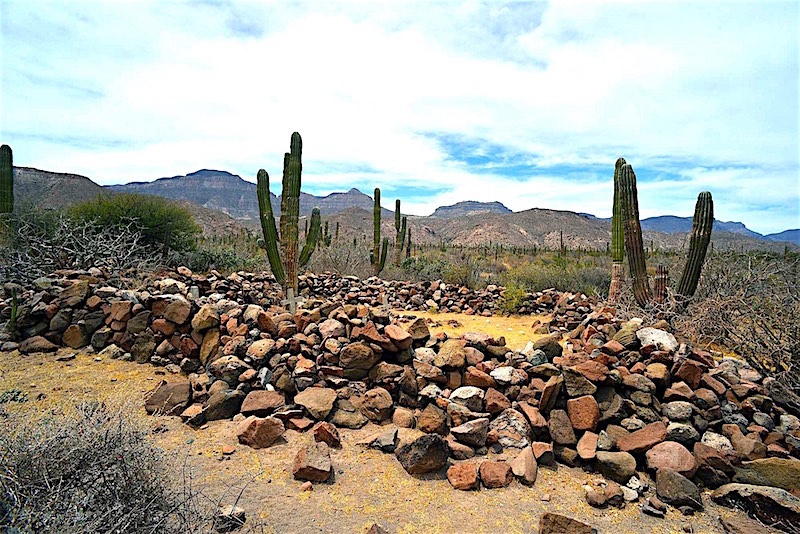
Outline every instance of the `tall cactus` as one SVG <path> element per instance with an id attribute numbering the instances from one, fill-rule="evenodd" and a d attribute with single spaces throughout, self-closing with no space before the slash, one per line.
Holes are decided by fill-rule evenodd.
<path id="1" fill-rule="evenodd" d="M 401 212 L 400 209 L 401 203 L 400 199 L 396 199 L 395 208 L 395 228 L 396 232 L 395 249 L 395 266 L 399 267 L 403 249 L 405 246 L 405 239 L 407 228 L 407 218 L 401 216 Z"/>
<path id="2" fill-rule="evenodd" d="M 669 272 L 667 267 L 662 264 L 658 264 L 656 268 L 656 272 L 654 284 L 654 304 L 661 305 L 665 303 L 667 298 L 667 291 L 669 284 Z"/>
<path id="3" fill-rule="evenodd" d="M 12 150 L 7 144 L 0 146 L 0 214 L 13 212 L 14 203 L 13 192 L 13 171 Z"/>
<path id="4" fill-rule="evenodd" d="M 412 241 L 411 234 L 411 228 L 409 225 L 407 228 L 407 233 L 406 254 L 406 258 L 410 258 L 411 256 Z"/>
<path id="5" fill-rule="evenodd" d="M 280 235 L 275 225 L 275 219 L 270 200 L 269 177 L 265 170 L 259 170 L 257 180 L 257 191 L 261 224 L 264 237 L 264 244 L 273 274 L 284 289 L 292 288 L 296 296 L 298 289 L 298 267 L 303 266 L 308 262 L 319 237 L 320 215 L 317 207 L 312 213 L 311 228 L 302 254 L 299 254 L 298 240 L 299 236 L 299 200 L 301 185 L 302 161 L 302 140 L 299 133 L 295 132 L 291 135 L 290 152 L 285 154 L 282 185 L 280 227 Z"/>
<path id="6" fill-rule="evenodd" d="M 619 176 L 620 197 L 624 222 L 625 249 L 627 254 L 630 274 L 633 282 L 634 294 L 637 303 L 644 308 L 652 301 L 652 293 L 647 276 L 646 264 L 643 245 L 641 225 L 639 217 L 638 198 L 635 173 L 630 165 L 626 163 L 621 166 Z"/>
<path id="7" fill-rule="evenodd" d="M 711 236 L 713 224 L 713 199 L 709 191 L 699 193 L 696 205 L 693 220 L 689 251 L 687 262 L 676 290 L 681 299 L 691 298 L 696 291 Z"/>
<path id="8" fill-rule="evenodd" d="M 611 248 L 612 258 L 612 266 L 611 283 L 609 291 L 609 299 L 612 304 L 617 302 L 621 288 L 623 272 L 623 264 L 625 252 L 624 231 L 624 225 L 620 198 L 619 175 L 621 167 L 626 164 L 625 158 L 620 158 L 616 161 L 614 175 L 614 193 L 611 230 L 612 236 Z"/>
<path id="9" fill-rule="evenodd" d="M 388 238 L 384 238 L 383 244 L 381 246 L 381 237 L 380 233 L 381 215 L 380 195 L 381 193 L 379 188 L 375 188 L 374 193 L 373 226 L 373 247 L 370 256 L 370 260 L 373 267 L 374 276 L 378 276 L 385 266 L 386 258 L 388 251 Z"/>

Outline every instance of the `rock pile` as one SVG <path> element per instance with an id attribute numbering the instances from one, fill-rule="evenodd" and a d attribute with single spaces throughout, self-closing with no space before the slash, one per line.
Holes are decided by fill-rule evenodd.
<path id="1" fill-rule="evenodd" d="M 236 291 L 259 293 L 255 276 L 212 280 L 183 270 L 184 281 L 165 278 L 137 292 L 108 287 L 98 273 L 63 273 L 63 279 L 24 294 L 17 324 L 25 338 L 19 345 L 20 352 L 55 350 L 58 344 L 76 348 L 90 345 L 104 355 L 163 365 L 188 378 L 162 383 L 147 401 L 147 412 L 179 415 L 190 425 L 237 416 L 239 442 L 254 447 L 267 447 L 279 440 L 285 429 L 313 430 L 316 445 L 298 451 L 291 470 L 299 480 L 326 481 L 333 475 L 329 448 L 339 446 L 338 428 L 360 428 L 369 421 L 393 424 L 368 444 L 393 455 L 411 475 L 445 469 L 454 489 L 501 488 L 514 480 L 535 485 L 538 466 L 560 463 L 596 471 L 606 478 L 586 490 L 587 501 L 594 506 L 620 506 L 639 499 L 648 487 L 644 481 L 654 475 L 656 495 L 642 505 L 643 512 L 663 516 L 665 502 L 690 513 L 703 507 L 699 487 L 718 488 L 714 500 L 747 506 L 764 521 L 784 520 L 796 525 L 800 511 L 795 495 L 800 479 L 800 398 L 771 378 L 761 376 L 744 362 L 733 358 L 716 359 L 706 352 L 678 342 L 665 324 L 646 327 L 637 320 L 622 323 L 611 310 L 572 294 L 546 293 L 555 318 L 540 328 L 545 334 L 519 352 L 506 348 L 504 339 L 473 332 L 452 339 L 443 334 L 432 335 L 423 318 L 400 324 L 384 306 L 373 307 L 336 289 L 337 301 L 308 298 L 297 312 L 235 300 Z M 367 281 L 357 290 L 375 296 L 391 285 Z M 397 427 L 415 428 L 412 439 L 398 440 Z M 481 310 L 468 300 L 441 308 Z M 305 283 L 322 284 L 334 278 L 306 276 Z M 199 295 L 190 288 L 204 286 Z"/>

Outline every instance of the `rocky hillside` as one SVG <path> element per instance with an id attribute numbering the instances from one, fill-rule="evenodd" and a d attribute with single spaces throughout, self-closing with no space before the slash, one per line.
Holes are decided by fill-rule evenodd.
<path id="1" fill-rule="evenodd" d="M 256 184 L 245 180 L 238 176 L 225 171 L 211 170 L 202 170 L 186 175 L 158 179 L 151 182 L 137 182 L 108 186 L 113 191 L 135 192 L 156 195 L 178 200 L 186 200 L 203 207 L 223 212 L 247 225 L 258 226 L 258 208 Z M 318 196 L 302 193 L 300 197 L 300 215 L 309 216 L 314 207 L 318 207 L 324 216 L 354 207 L 372 210 L 373 198 L 354 188 L 346 192 L 336 192 L 326 196 Z M 280 201 L 275 193 L 280 191 L 280 179 L 271 178 L 271 201 L 273 210 L 276 215 L 280 213 Z"/>
<path id="2" fill-rule="evenodd" d="M 786 241 L 794 243 L 800 246 L 800 229 L 791 229 L 793 230 L 788 230 L 778 233 L 770 234 L 764 237 L 770 240 L 775 241 Z"/>
<path id="3" fill-rule="evenodd" d="M 30 205 L 45 208 L 58 208 L 89 199 L 103 193 L 104 189 L 87 177 L 73 174 L 52 172 L 26 167 L 14 167 L 14 192 L 16 202 L 22 205 Z"/>
<path id="4" fill-rule="evenodd" d="M 473 215 L 483 213 L 494 213 L 507 214 L 513 212 L 500 202 L 489 202 L 467 201 L 463 201 L 452 205 L 439 207 L 433 212 L 432 217 L 453 218 L 468 215 Z"/>
<path id="5" fill-rule="evenodd" d="M 58 173 L 23 167 L 14 167 L 14 182 L 15 200 L 21 206 L 29 206 L 41 208 L 63 208 L 73 204 L 89 200 L 103 193 L 112 194 L 114 192 L 97 184 L 87 177 L 73 174 Z M 184 199 L 179 199 L 176 203 L 189 209 L 196 221 L 201 227 L 205 235 L 225 235 L 239 231 L 240 226 L 231 217 L 220 211 L 203 207 Z"/>

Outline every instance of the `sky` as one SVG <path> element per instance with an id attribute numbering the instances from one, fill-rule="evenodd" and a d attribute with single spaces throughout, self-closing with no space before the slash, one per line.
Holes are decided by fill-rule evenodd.
<path id="1" fill-rule="evenodd" d="M 698 192 L 712 191 L 717 219 L 741 221 L 762 234 L 800 227 L 800 67 L 800 2 L 517 2 L 234 2 L 225 0 L 113 2 L 0 0 L 0 140 L 13 148 L 15 165 L 84 175 L 103 185 L 186 174 L 202 168 L 226 170 L 253 182 L 260 167 L 278 178 L 293 130 L 303 135 L 303 191 L 317 195 L 357 188 L 369 194 L 378 186 L 388 207 L 399 197 L 405 213 L 428 215 L 438 206 L 465 200 L 499 201 L 516 211 L 539 207 L 611 216 L 614 161 L 622 155 L 638 176 L 640 216 L 691 215 Z"/>

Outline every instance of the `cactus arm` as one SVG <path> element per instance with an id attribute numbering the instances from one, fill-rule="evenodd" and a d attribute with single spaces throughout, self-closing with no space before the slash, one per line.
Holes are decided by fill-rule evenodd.
<path id="1" fill-rule="evenodd" d="M 683 299 L 688 299 L 694 296 L 696 291 L 711 236 L 713 224 L 713 200 L 710 192 L 701 192 L 698 196 L 694 215 L 687 262 L 677 287 L 677 294 Z"/>
<path id="2" fill-rule="evenodd" d="M 14 205 L 13 190 L 13 158 L 11 149 L 7 144 L 0 146 L 0 214 L 5 213 L 12 213 Z"/>
<path id="3" fill-rule="evenodd" d="M 667 296 L 667 289 L 669 285 L 669 272 L 667 267 L 662 264 L 658 264 L 656 268 L 656 273 L 654 287 L 654 304 L 662 304 L 666 302 Z"/>
<path id="4" fill-rule="evenodd" d="M 261 226 L 264 239 L 264 244 L 272 272 L 278 282 L 283 285 L 285 281 L 285 273 L 278 248 L 279 239 L 272 208 L 270 200 L 269 177 L 265 169 L 258 170 L 257 181 L 257 192 Z"/>
<path id="5" fill-rule="evenodd" d="M 312 211 L 310 229 L 304 246 L 300 254 L 299 262 L 301 267 L 304 267 L 309 261 L 314 250 L 315 250 L 320 234 L 320 210 L 316 206 Z"/>
<path id="6" fill-rule="evenodd" d="M 647 275 L 638 205 L 638 198 L 635 173 L 628 163 L 621 167 L 619 176 L 622 210 L 624 222 L 625 248 L 628 260 L 630 274 L 633 281 L 634 295 L 637 302 L 642 308 L 649 305 L 652 299 L 652 294 Z"/>
<path id="7" fill-rule="evenodd" d="M 376 276 L 384 269 L 386 261 L 388 254 L 388 249 L 389 241 L 388 237 L 384 237 L 383 239 L 381 251 L 379 260 L 378 260 Z"/>

